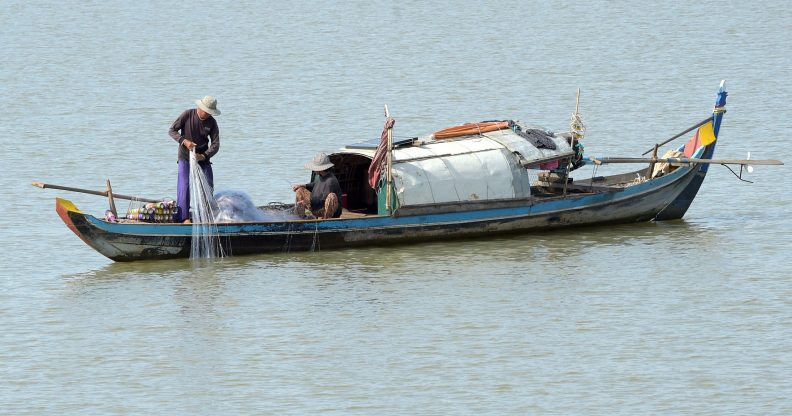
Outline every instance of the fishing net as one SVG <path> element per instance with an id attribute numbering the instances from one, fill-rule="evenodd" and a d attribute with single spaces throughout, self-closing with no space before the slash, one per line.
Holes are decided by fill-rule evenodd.
<path id="1" fill-rule="evenodd" d="M 232 222 L 254 222 L 281 221 L 289 219 L 295 219 L 299 218 L 287 209 L 268 207 L 264 209 L 255 206 L 250 196 L 243 191 L 235 190 L 225 190 L 215 194 L 217 209 L 214 221 L 223 223 Z"/>
<path id="2" fill-rule="evenodd" d="M 190 153 L 190 177 L 189 184 L 192 228 L 191 251 L 191 259 L 208 259 L 225 256 L 217 233 L 217 226 L 215 220 L 217 208 L 217 203 L 213 195 L 213 190 L 197 161 L 194 149 Z"/>

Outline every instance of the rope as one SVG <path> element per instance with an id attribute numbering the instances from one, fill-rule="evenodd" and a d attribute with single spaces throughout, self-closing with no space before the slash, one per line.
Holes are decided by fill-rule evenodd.
<path id="1" fill-rule="evenodd" d="M 572 134 L 575 141 L 582 139 L 585 135 L 586 127 L 584 123 L 580 114 L 576 112 L 577 113 L 572 113 L 570 121 L 570 131 Z"/>
<path id="2" fill-rule="evenodd" d="M 723 166 L 727 168 L 732 174 L 740 180 L 744 182 L 750 183 L 754 183 L 753 182 L 742 178 L 740 174 L 739 176 L 732 168 L 725 164 L 721 164 L 721 166 Z M 742 166 L 741 168 L 741 173 L 742 171 Z"/>
<path id="3" fill-rule="evenodd" d="M 594 164 L 594 168 L 592 171 L 592 175 L 590 181 L 589 193 L 590 192 L 591 192 L 593 188 L 593 185 L 594 179 L 598 170 L 599 166 L 599 165 Z"/>
<path id="4" fill-rule="evenodd" d="M 574 157 L 569 159 L 566 168 L 565 176 L 568 177 L 571 171 L 577 169 L 580 165 L 578 164 L 583 153 L 578 153 L 577 147 L 579 142 L 585 135 L 586 127 L 581 117 L 576 108 L 575 112 L 571 114 L 570 125 L 570 132 L 572 136 L 572 140 L 569 143 L 575 153 Z M 564 184 L 564 196 L 566 193 L 567 181 Z"/>

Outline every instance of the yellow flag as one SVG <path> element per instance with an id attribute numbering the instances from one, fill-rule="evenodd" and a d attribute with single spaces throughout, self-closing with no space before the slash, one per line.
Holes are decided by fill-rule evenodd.
<path id="1" fill-rule="evenodd" d="M 713 128 L 712 122 L 711 121 L 699 128 L 698 133 L 700 143 L 704 146 L 708 145 L 714 142 L 716 139 Z"/>

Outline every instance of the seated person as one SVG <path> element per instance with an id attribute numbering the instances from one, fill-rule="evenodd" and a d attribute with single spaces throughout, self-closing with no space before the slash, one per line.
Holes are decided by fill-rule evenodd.
<path id="1" fill-rule="evenodd" d="M 310 184 L 298 185 L 294 185 L 292 190 L 296 192 L 295 209 L 295 213 L 302 217 L 306 217 L 306 208 L 314 217 L 323 219 L 336 218 L 341 217 L 342 209 L 340 202 L 340 197 L 342 192 L 338 180 L 330 169 L 334 166 L 325 153 L 319 153 L 314 158 L 312 162 L 306 164 L 305 167 L 317 173 L 319 177 Z"/>

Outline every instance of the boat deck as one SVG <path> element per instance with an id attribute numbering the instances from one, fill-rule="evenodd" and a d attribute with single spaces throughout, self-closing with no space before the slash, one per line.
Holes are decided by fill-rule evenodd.
<path id="1" fill-rule="evenodd" d="M 345 219 L 357 218 L 369 216 L 375 216 L 379 214 L 370 214 L 358 212 L 350 211 L 346 209 L 342 209 L 342 213 L 340 218 Z"/>

